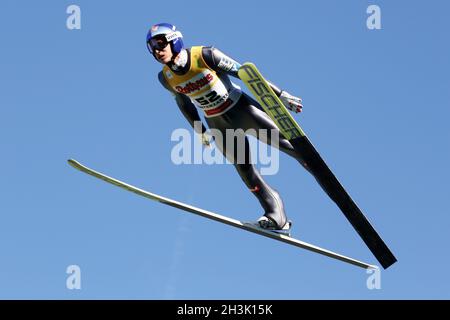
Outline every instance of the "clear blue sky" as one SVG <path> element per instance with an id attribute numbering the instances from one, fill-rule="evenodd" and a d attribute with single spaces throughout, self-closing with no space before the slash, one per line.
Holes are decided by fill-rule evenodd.
<path id="1" fill-rule="evenodd" d="M 450 178 L 450 82 L 448 1 L 230 1 L 218 2 L 202 1 L 188 5 L 183 1 L 123 1 L 2 1 L 0 5 L 0 142 L 0 298 L 51 299 L 433 299 L 450 298 L 448 274 L 450 214 L 448 182 Z M 381 274 L 381 290 L 367 290 L 367 274 L 361 269 L 192 215 L 134 195 L 77 172 L 65 163 L 71 157 L 103 172 L 156 193 L 242 220 L 256 219 L 262 213 L 258 203 L 246 189 L 232 166 L 174 165 L 170 160 L 172 130 L 189 127 L 170 95 L 156 81 L 160 68 L 145 48 L 145 33 L 154 22 L 172 22 L 182 30 L 187 45 L 214 45 L 240 62 L 253 61 L 272 82 L 304 99 L 304 113 L 295 116 L 327 162 L 397 256 L 399 262 Z M 376 261 L 342 214 L 297 162 L 282 154 L 279 173 L 266 179 L 282 194 L 288 214 L 294 221 L 293 236 L 370 263 Z M 66 7 L 72 3 L 81 6 L 82 30 L 66 29 Z M 366 8 L 372 3 L 381 7 L 382 30 L 366 29 Z M 66 289 L 66 267 L 73 264 L 81 267 L 82 290 Z"/>

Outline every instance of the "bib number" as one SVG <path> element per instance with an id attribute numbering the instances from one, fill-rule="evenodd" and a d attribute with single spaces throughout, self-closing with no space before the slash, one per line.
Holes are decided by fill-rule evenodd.
<path id="1" fill-rule="evenodd" d="M 200 105 L 205 106 L 206 106 L 220 99 L 220 97 L 217 93 L 216 91 L 212 91 L 207 94 L 206 95 L 195 99 Z"/>

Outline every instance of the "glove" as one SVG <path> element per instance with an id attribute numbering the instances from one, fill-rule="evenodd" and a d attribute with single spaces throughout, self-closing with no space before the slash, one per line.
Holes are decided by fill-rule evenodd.
<path id="1" fill-rule="evenodd" d="M 296 113 L 297 113 L 301 112 L 303 107 L 302 103 L 302 99 L 291 95 L 287 92 L 286 91 L 282 91 L 280 97 L 281 100 L 286 107 L 287 108 L 292 111 Z"/>
<path id="2" fill-rule="evenodd" d="M 211 145 L 211 140 L 213 140 L 211 135 L 206 132 L 205 132 L 201 134 L 200 137 L 202 144 L 208 147 L 212 146 Z"/>

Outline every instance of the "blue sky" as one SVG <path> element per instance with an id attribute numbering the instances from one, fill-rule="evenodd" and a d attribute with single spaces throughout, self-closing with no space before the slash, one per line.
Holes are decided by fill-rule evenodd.
<path id="1" fill-rule="evenodd" d="M 160 1 L 74 1 L 5 1 L 0 3 L 0 26 L 2 42 L 0 53 L 0 138 L 1 144 L 0 171 L 0 298 L 47 299 L 450 299 L 447 271 L 450 221 L 448 195 L 450 151 L 449 107 L 450 103 L 450 56 L 448 14 L 450 7 L 447 1 L 276 1 L 260 3 L 256 1 L 199 2 L 190 5 L 174 0 L 169 6 Z M 174 144 L 169 138 L 174 129 L 189 127 L 170 96 L 156 80 L 160 65 L 146 52 L 145 41 L 146 30 L 154 23 L 164 21 L 174 23 L 183 31 L 186 45 L 214 45 L 240 62 L 253 61 L 265 76 L 280 87 L 303 98 L 305 112 L 295 116 L 321 154 L 396 255 L 399 262 L 381 274 L 381 290 L 367 290 L 367 274 L 361 269 L 192 215 L 134 195 L 81 174 L 66 164 L 71 157 L 103 172 L 153 192 L 241 220 L 256 219 L 263 212 L 231 165 L 174 165 L 169 157 Z M 339 210 L 295 160 L 281 154 L 279 173 L 265 179 L 282 194 L 288 215 L 294 222 L 293 236 L 370 263 L 377 262 Z M 66 9 L 71 3 L 81 6 L 81 30 L 66 29 Z M 66 267 L 77 264 L 81 269 L 81 290 L 66 289 Z M 371 3 L 380 6 L 382 30 L 367 30 L 367 8 Z"/>

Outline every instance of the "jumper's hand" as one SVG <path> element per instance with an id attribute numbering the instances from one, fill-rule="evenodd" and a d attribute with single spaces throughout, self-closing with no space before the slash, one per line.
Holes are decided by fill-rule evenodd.
<path id="1" fill-rule="evenodd" d="M 286 107 L 290 110 L 296 113 L 297 113 L 301 112 L 303 107 L 301 98 L 290 95 L 287 91 L 282 91 L 280 97 L 281 100 Z"/>
<path id="2" fill-rule="evenodd" d="M 211 144 L 212 136 L 206 132 L 205 132 L 201 134 L 200 137 L 202 144 L 208 147 L 211 147 Z"/>

